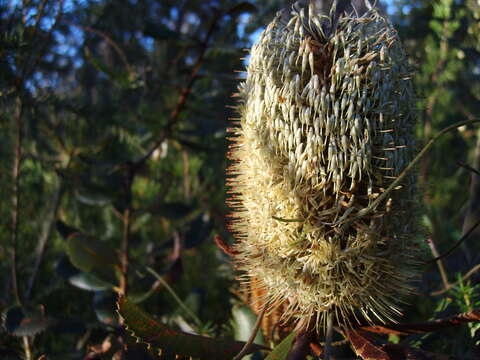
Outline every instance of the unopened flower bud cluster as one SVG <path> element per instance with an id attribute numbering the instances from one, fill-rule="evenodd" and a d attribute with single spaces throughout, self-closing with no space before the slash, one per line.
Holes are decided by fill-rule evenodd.
<path id="1" fill-rule="evenodd" d="M 313 9 L 294 7 L 289 17 L 281 13 L 270 23 L 252 49 L 246 80 L 239 88 L 241 118 L 232 130 L 231 164 L 229 181 L 231 196 L 229 204 L 233 209 L 231 229 L 237 239 L 237 263 L 246 283 L 252 278 L 264 288 L 268 296 L 264 301 L 287 304 L 286 319 L 294 318 L 302 328 L 314 320 L 317 327 L 323 325 L 327 314 L 333 314 L 338 324 L 348 326 L 356 318 L 371 321 L 394 320 L 399 296 L 409 291 L 416 238 L 417 226 L 414 216 L 415 178 L 411 174 L 376 211 L 346 227 L 341 227 L 378 197 L 409 163 L 414 153 L 414 96 L 407 59 L 396 33 L 387 20 L 372 9 L 361 17 L 343 15 L 334 25 L 332 16 L 318 15 Z"/>

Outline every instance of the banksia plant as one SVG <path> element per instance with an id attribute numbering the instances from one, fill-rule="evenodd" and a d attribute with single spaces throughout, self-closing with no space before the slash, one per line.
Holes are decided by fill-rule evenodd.
<path id="1" fill-rule="evenodd" d="M 280 304 L 283 308 L 283 321 L 303 329 L 310 327 L 323 328 L 327 319 L 347 328 L 358 322 L 394 321 L 400 313 L 399 300 L 410 291 L 415 272 L 418 225 L 416 219 L 416 197 L 415 174 L 411 172 L 391 191 L 384 194 L 414 156 L 415 99 L 408 62 L 398 36 L 387 19 L 371 8 L 362 15 L 337 12 L 334 5 L 329 14 L 321 14 L 312 4 L 304 7 L 295 4 L 290 12 L 280 12 L 263 32 L 252 48 L 246 79 L 239 87 L 239 116 L 231 130 L 228 206 L 232 208 L 230 228 L 236 239 L 234 255 L 242 282 L 265 295 L 260 301 L 271 309 Z M 380 195 L 384 201 L 374 202 Z"/>

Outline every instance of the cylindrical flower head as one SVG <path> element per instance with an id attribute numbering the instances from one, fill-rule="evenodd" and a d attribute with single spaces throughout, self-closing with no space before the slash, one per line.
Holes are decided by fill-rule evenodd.
<path id="1" fill-rule="evenodd" d="M 383 193 L 414 156 L 414 96 L 409 65 L 398 36 L 387 19 L 373 9 L 360 16 L 319 15 L 314 9 L 294 7 L 291 14 L 279 13 L 263 32 L 252 49 L 246 80 L 239 88 L 241 118 L 234 126 L 229 156 L 232 161 L 228 183 L 231 195 L 228 203 L 232 210 L 230 228 L 236 239 L 236 263 L 245 282 L 257 284 L 267 296 L 263 301 L 285 305 L 284 320 L 295 320 L 300 328 L 313 324 L 318 328 L 323 326 L 328 314 L 332 314 L 337 324 L 348 327 L 357 320 L 395 321 L 400 296 L 408 293 L 415 270 L 418 225 L 415 214 L 415 174 L 411 174 L 372 212 L 361 218 L 354 217 Z"/>

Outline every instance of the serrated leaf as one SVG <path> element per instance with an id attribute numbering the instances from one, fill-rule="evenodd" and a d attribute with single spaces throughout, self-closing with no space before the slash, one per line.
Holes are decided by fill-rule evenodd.
<path id="1" fill-rule="evenodd" d="M 8 309 L 2 314 L 4 327 L 9 333 L 15 336 L 32 336 L 44 331 L 53 323 L 52 319 L 44 315 L 43 312 L 38 309 L 32 309 L 28 310 L 19 306 Z"/>
<path id="2" fill-rule="evenodd" d="M 67 238 L 67 254 L 72 264 L 79 269 L 88 272 L 92 270 L 95 267 L 114 265 L 118 264 L 118 259 L 115 255 L 115 251 L 106 245 L 81 233 L 74 233 Z"/>
<path id="3" fill-rule="evenodd" d="M 287 359 L 288 354 L 292 346 L 296 335 L 293 331 L 292 333 L 288 335 L 285 339 L 283 339 L 281 343 L 277 345 L 267 357 L 265 360 L 283 360 Z"/>
<path id="4" fill-rule="evenodd" d="M 362 331 L 353 330 L 349 330 L 346 334 L 349 341 L 353 349 L 357 356 L 359 356 L 364 360 L 392 360 L 390 356 L 384 351 L 379 347 L 372 343 Z"/>
<path id="5" fill-rule="evenodd" d="M 212 360 L 231 360 L 243 347 L 245 343 L 214 339 L 173 330 L 158 322 L 138 307 L 124 297 L 118 298 L 118 312 L 124 320 L 124 324 L 129 331 L 140 341 L 167 354 L 192 357 L 196 358 Z M 253 345 L 249 353 L 261 350 L 264 347 L 257 345 Z"/>

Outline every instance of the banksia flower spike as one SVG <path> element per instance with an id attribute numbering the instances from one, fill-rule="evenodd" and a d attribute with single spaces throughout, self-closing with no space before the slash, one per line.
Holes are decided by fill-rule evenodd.
<path id="1" fill-rule="evenodd" d="M 361 16 L 335 13 L 335 6 L 329 15 L 320 14 L 312 5 L 304 7 L 295 4 L 290 13 L 280 12 L 263 32 L 252 49 L 246 80 L 239 87 L 239 117 L 231 131 L 229 180 L 231 216 L 230 229 L 236 238 L 235 261 L 245 284 L 253 284 L 266 295 L 261 301 L 284 306 L 283 320 L 303 328 L 314 325 L 318 329 L 323 327 L 328 316 L 339 326 L 349 327 L 358 321 L 394 321 L 399 313 L 398 300 L 412 289 L 409 284 L 414 277 L 418 226 L 415 219 L 415 174 L 409 174 L 383 202 L 364 216 L 357 215 L 383 193 L 411 160 L 414 154 L 414 96 L 407 59 L 397 34 L 388 21 L 373 8 Z"/>

